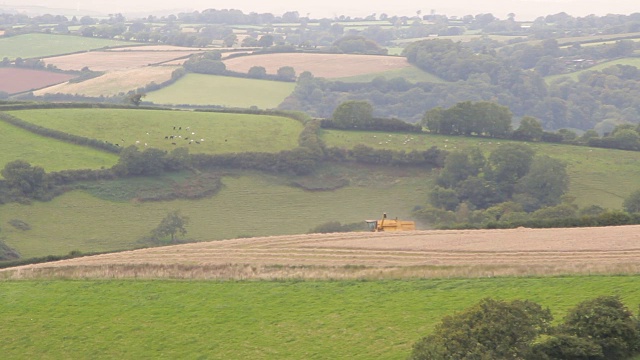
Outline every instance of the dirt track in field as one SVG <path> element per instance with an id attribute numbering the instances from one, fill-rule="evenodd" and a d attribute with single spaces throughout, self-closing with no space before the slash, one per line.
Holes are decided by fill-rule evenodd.
<path id="1" fill-rule="evenodd" d="M 223 60 L 228 70 L 245 73 L 253 66 L 263 66 L 269 74 L 276 74 L 278 69 L 285 66 L 290 66 L 294 68 L 297 75 L 305 71 L 310 71 L 315 77 L 336 78 L 382 72 L 411 66 L 406 59 L 402 57 L 370 55 L 328 54 L 280 53 L 274 54 L 264 54 L 239 57 Z"/>
<path id="2" fill-rule="evenodd" d="M 69 278 L 201 278 L 209 279 L 350 278 L 464 277 L 530 275 L 640 273 L 640 226 L 591 228 L 423 231 L 392 233 L 351 233 L 281 236 L 230 240 L 187 244 L 130 251 L 6 269 L 0 272 L 0 278 L 64 277 Z"/>

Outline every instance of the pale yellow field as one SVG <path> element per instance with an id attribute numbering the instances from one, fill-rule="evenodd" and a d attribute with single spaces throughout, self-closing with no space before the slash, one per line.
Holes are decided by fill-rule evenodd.
<path id="1" fill-rule="evenodd" d="M 141 67 L 153 64 L 161 63 L 173 60 L 192 54 L 202 52 L 195 50 L 191 51 L 95 51 L 68 55 L 48 58 L 44 59 L 45 64 L 52 64 L 63 70 L 80 70 L 86 66 L 91 70 L 96 71 L 105 71 L 122 70 Z"/>
<path id="2" fill-rule="evenodd" d="M 171 74 L 178 67 L 174 66 L 145 66 L 145 67 L 123 70 L 118 70 L 107 73 L 99 77 L 91 79 L 78 83 L 71 83 L 67 82 L 42 89 L 34 92 L 36 96 L 59 93 L 65 94 L 91 96 L 97 97 L 102 95 L 105 96 L 112 96 L 138 89 L 152 82 L 159 84 L 171 79 Z"/>
<path id="3" fill-rule="evenodd" d="M 298 75 L 305 71 L 310 71 L 315 77 L 336 78 L 360 75 L 410 67 L 407 58 L 391 56 L 363 55 L 337 54 L 314 54 L 292 53 L 278 53 L 272 54 L 253 55 L 223 60 L 228 70 L 246 73 L 253 66 L 263 66 L 269 74 L 276 74 L 278 69 L 285 66 L 292 66 Z"/>
<path id="4" fill-rule="evenodd" d="M 183 47 L 179 46 L 167 45 L 152 45 L 148 46 L 143 46 L 119 47 L 115 48 L 105 49 L 105 51 L 116 52 L 129 51 L 133 51 L 137 52 L 142 51 L 185 51 L 191 53 L 195 52 L 207 51 L 207 49 L 203 48 Z"/>
<path id="5" fill-rule="evenodd" d="M 245 279 L 304 278 L 320 279 L 333 278 L 373 278 L 522 276 L 539 275 L 582 274 L 636 274 L 640 272 L 640 226 L 552 229 L 467 230 L 436 230 L 407 232 L 314 234 L 241 239 L 196 243 L 154 248 L 101 255 L 7 269 L 0 272 L 1 278 L 26 278 L 53 277 L 78 278 L 188 278 Z"/>

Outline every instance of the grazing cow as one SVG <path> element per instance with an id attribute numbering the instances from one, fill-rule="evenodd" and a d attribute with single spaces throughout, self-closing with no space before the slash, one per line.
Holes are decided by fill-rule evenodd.
<path id="1" fill-rule="evenodd" d="M 189 137 L 186 137 L 183 139 L 188 140 L 189 140 Z"/>
<path id="2" fill-rule="evenodd" d="M 169 137 L 167 136 L 165 136 L 165 139 L 169 139 Z"/>
<path id="3" fill-rule="evenodd" d="M 196 141 L 196 144 L 200 144 L 200 142 L 198 141 Z"/>
<path id="4" fill-rule="evenodd" d="M 172 144 L 173 145 L 177 145 L 174 141 Z"/>

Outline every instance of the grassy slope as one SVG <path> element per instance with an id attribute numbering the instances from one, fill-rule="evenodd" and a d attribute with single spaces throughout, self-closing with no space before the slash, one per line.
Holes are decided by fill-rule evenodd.
<path id="1" fill-rule="evenodd" d="M 19 159 L 27 161 L 34 165 L 41 166 L 47 171 L 56 171 L 68 169 L 75 169 L 109 167 L 117 162 L 117 156 L 82 146 L 71 144 L 37 135 L 4 122 L 0 122 L 0 132 L 6 140 L 0 142 L 0 168 L 10 161 Z"/>
<path id="2" fill-rule="evenodd" d="M 247 108 L 253 106 L 260 108 L 275 108 L 295 89 L 295 83 L 220 76 L 196 74 L 188 74 L 170 86 L 147 94 L 146 100 L 161 104 L 219 105 L 229 107 L 242 107 Z"/>
<path id="3" fill-rule="evenodd" d="M 133 202 L 115 202 L 98 199 L 82 191 L 71 192 L 45 203 L 36 202 L 31 205 L 7 204 L 0 206 L 0 219 L 6 219 L 0 225 L 7 244 L 17 249 L 24 258 L 52 254 L 65 254 L 73 250 L 80 250 L 84 252 L 126 249 L 137 246 L 137 240 L 149 234 L 169 211 L 178 209 L 191 220 L 187 228 L 189 238 L 199 241 L 250 236 L 303 233 L 320 224 L 330 221 L 340 221 L 344 223 L 358 222 L 368 218 L 376 218 L 385 211 L 393 216 L 407 217 L 413 206 L 421 204 L 422 200 L 416 197 L 416 192 L 425 193 L 431 180 L 415 175 L 405 178 L 399 178 L 393 172 L 380 170 L 353 175 L 352 186 L 335 191 L 321 192 L 309 192 L 286 185 L 286 179 L 256 174 L 244 176 L 223 178 L 224 188 L 214 197 L 201 200 L 139 203 Z M 33 228 L 27 231 L 18 230 L 5 223 L 11 219 L 21 219 Z"/>
<path id="4" fill-rule="evenodd" d="M 412 66 L 399 69 L 391 70 L 383 72 L 340 78 L 334 79 L 334 80 L 346 82 L 370 82 L 377 77 L 381 76 L 387 79 L 390 79 L 399 77 L 404 78 L 412 83 L 423 82 L 432 82 L 441 83 L 446 81 L 434 75 L 424 71 L 416 67 Z"/>
<path id="5" fill-rule="evenodd" d="M 576 203 L 581 206 L 596 204 L 604 207 L 615 208 L 621 208 L 623 199 L 636 189 L 640 181 L 640 169 L 637 165 L 640 160 L 640 152 L 540 143 L 528 144 L 540 154 L 548 155 L 566 162 L 571 180 L 569 193 L 577 198 Z M 376 132 L 357 132 L 323 131 L 323 139 L 328 146 L 351 147 L 360 143 L 376 148 L 381 148 L 410 151 L 414 149 L 423 149 L 434 146 L 448 150 L 462 149 L 473 146 L 478 146 L 488 152 L 500 145 L 511 141 L 424 134 L 420 135 L 388 134 Z M 411 137 L 415 140 L 404 143 L 407 137 Z"/>
<path id="6" fill-rule="evenodd" d="M 28 281 L 0 283 L 0 316 L 8 326 L 0 326 L 0 335 L 5 341 L 3 356 L 10 359 L 107 358 L 139 359 L 143 358 L 264 359 L 403 359 L 407 357 L 414 342 L 431 331 L 443 316 L 466 308 L 485 297 L 508 299 L 529 299 L 550 308 L 557 322 L 578 302 L 601 295 L 619 294 L 630 309 L 635 309 L 640 301 L 640 276 L 613 277 L 501 278 L 465 280 L 424 280 L 361 282 L 350 281 L 330 282 L 191 282 L 169 281 Z"/>
<path id="7" fill-rule="evenodd" d="M 129 42 L 105 39 L 60 35 L 40 34 L 34 33 L 5 38 L 0 39 L 0 59 L 6 57 L 13 59 L 18 57 L 25 58 L 43 57 L 101 48 L 134 44 Z"/>
<path id="8" fill-rule="evenodd" d="M 545 77 L 545 81 L 548 83 L 554 82 L 553 81 L 563 77 L 568 77 L 576 81 L 581 73 L 589 71 L 600 71 L 608 67 L 616 65 L 627 65 L 634 66 L 640 68 L 640 58 L 623 58 L 620 59 L 604 62 L 583 70 L 578 71 L 566 74 L 554 75 Z"/>
<path id="9" fill-rule="evenodd" d="M 289 118 L 243 114 L 210 113 L 182 111 L 106 109 L 50 109 L 46 110 L 29 110 L 8 112 L 12 115 L 41 126 L 91 138 L 117 143 L 121 146 L 135 145 L 138 140 L 138 146 L 143 148 L 146 142 L 148 146 L 170 151 L 175 148 L 172 142 L 176 142 L 180 146 L 188 146 L 191 153 L 221 153 L 255 151 L 275 152 L 296 147 L 298 135 L 302 129 L 302 124 Z M 198 140 L 205 139 L 201 144 L 189 144 L 185 137 Z M 163 138 L 170 135 L 183 136 L 181 139 L 167 140 Z M 173 131 L 174 126 L 184 128 Z"/>

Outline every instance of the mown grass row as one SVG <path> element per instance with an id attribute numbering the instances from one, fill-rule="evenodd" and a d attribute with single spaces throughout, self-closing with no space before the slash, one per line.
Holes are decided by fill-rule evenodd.
<path id="1" fill-rule="evenodd" d="M 431 331 L 444 315 L 463 310 L 485 297 L 504 299 L 529 299 L 550 308 L 557 322 L 577 302 L 603 295 L 619 295 L 628 307 L 635 310 L 640 302 L 640 277 L 636 276 L 588 277 L 459 279 L 389 281 L 279 282 L 125 281 L 32 281 L 0 282 L 0 315 L 7 326 L 0 326 L 0 335 L 4 340 L 3 357 L 14 359 L 47 358 L 111 358 L 134 359 L 144 358 L 271 359 L 402 359 L 407 357 L 414 342 Z"/>

